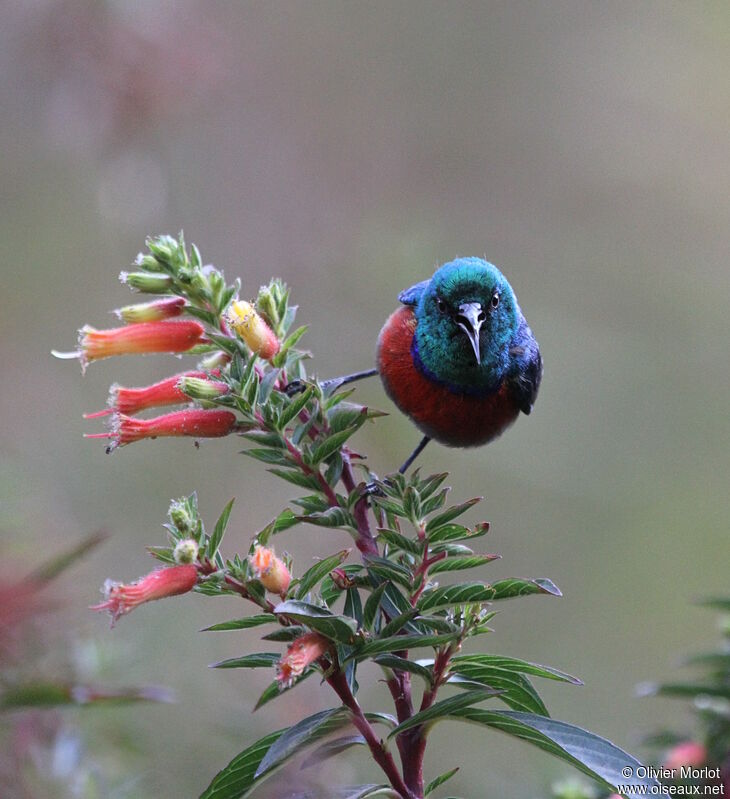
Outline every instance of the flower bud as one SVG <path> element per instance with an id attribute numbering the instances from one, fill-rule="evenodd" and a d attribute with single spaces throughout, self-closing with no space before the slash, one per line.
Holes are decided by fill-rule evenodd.
<path id="1" fill-rule="evenodd" d="M 197 520 L 190 513 L 186 501 L 182 499 L 172 501 L 168 512 L 170 520 L 179 532 L 183 534 L 189 534 L 194 530 L 197 525 Z"/>
<path id="2" fill-rule="evenodd" d="M 147 272 L 131 272 L 121 271 L 119 277 L 120 281 L 131 289 L 142 293 L 155 294 L 163 294 L 168 292 L 174 284 L 171 276 L 163 274 L 151 274 Z"/>
<path id="3" fill-rule="evenodd" d="M 285 563 L 275 555 L 274 551 L 265 547 L 256 546 L 254 552 L 249 561 L 255 576 L 269 592 L 285 596 L 291 580 L 291 575 Z"/>
<path id="4" fill-rule="evenodd" d="M 181 539 L 175 546 L 173 553 L 173 557 L 176 563 L 181 564 L 187 564 L 194 563 L 198 557 L 199 547 L 197 542 L 193 539 Z"/>
<path id="5" fill-rule="evenodd" d="M 197 567 L 189 563 L 156 570 L 130 584 L 122 584 L 107 579 L 103 589 L 105 601 L 89 608 L 96 611 L 108 611 L 112 618 L 112 627 L 120 616 L 127 614 L 137 606 L 147 602 L 189 592 L 196 585 L 198 574 Z"/>
<path id="6" fill-rule="evenodd" d="M 178 316 L 183 312 L 186 303 L 183 297 L 170 297 L 145 303 L 129 305 L 115 310 L 114 312 L 125 324 L 145 322 L 154 322 Z"/>
<path id="7" fill-rule="evenodd" d="M 292 641 L 286 652 L 277 665 L 277 680 L 281 688 L 290 687 L 297 677 L 301 676 L 307 667 L 308 667 L 328 651 L 330 644 L 328 639 L 316 632 L 309 632 Z"/>
<path id="8" fill-rule="evenodd" d="M 149 253 L 139 252 L 133 264 L 147 271 L 158 272 L 162 270 L 161 264 L 155 256 Z"/>
<path id="9" fill-rule="evenodd" d="M 194 400 L 207 401 L 215 400 L 228 393 L 229 389 L 228 385 L 224 382 L 211 380 L 203 378 L 184 375 L 179 378 L 177 385 L 178 389 L 186 396 Z"/>
<path id="10" fill-rule="evenodd" d="M 226 320 L 251 350 L 265 359 L 270 359 L 279 351 L 280 341 L 268 325 L 249 302 L 239 300 L 232 303 L 226 313 Z"/>
<path id="11" fill-rule="evenodd" d="M 229 364 L 231 360 L 231 356 L 222 351 L 215 351 L 204 357 L 199 363 L 199 367 L 207 372 L 213 372 Z"/>
<path id="12" fill-rule="evenodd" d="M 112 442 L 107 449 L 108 453 L 117 448 L 140 440 L 161 437 L 185 437 L 204 438 L 223 437 L 233 432 L 236 424 L 236 415 L 229 411 L 219 410 L 189 409 L 174 412 L 149 419 L 141 419 L 118 413 L 113 413 L 110 432 L 97 434 L 86 434 L 85 438 L 109 438 Z"/>
<path id="13" fill-rule="evenodd" d="M 147 246 L 152 256 L 158 260 L 167 263 L 171 262 L 178 251 L 180 245 L 176 239 L 167 235 L 163 235 L 152 238 L 148 238 L 146 241 Z"/>

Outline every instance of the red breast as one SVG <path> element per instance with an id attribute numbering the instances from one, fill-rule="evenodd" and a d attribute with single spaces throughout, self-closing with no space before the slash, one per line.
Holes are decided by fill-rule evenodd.
<path id="1" fill-rule="evenodd" d="M 483 445 L 500 435 L 517 417 L 519 410 L 511 395 L 508 384 L 504 381 L 497 391 L 486 396 L 478 396 L 461 393 L 427 378 L 414 364 L 411 348 L 417 322 L 412 307 L 404 306 L 397 309 L 387 320 L 380 333 L 377 350 L 377 364 L 386 393 L 401 410 L 408 415 L 422 432 L 437 441 L 448 446 L 466 447 Z"/>

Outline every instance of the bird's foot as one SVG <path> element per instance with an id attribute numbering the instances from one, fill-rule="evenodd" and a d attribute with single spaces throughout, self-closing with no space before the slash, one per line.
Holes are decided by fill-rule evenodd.
<path id="1" fill-rule="evenodd" d="M 303 392 L 306 388 L 306 383 L 302 380 L 296 379 L 291 381 L 283 388 L 283 392 L 289 397 L 293 397 L 297 394 Z"/>

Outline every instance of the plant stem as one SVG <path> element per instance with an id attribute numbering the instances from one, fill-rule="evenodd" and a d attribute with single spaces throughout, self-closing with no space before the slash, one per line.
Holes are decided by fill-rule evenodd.
<path id="1" fill-rule="evenodd" d="M 388 751 L 381 740 L 376 734 L 372 726 L 365 716 L 359 704 L 351 691 L 343 672 L 338 668 L 327 677 L 327 681 L 344 704 L 351 712 L 353 723 L 365 739 L 374 759 L 385 773 L 393 788 L 405 799 L 420 799 L 422 794 L 413 793 L 405 783 L 392 756 Z"/>
<path id="2" fill-rule="evenodd" d="M 357 524 L 358 536 L 356 544 L 363 556 L 370 555 L 378 555 L 379 551 L 371 530 L 368 514 L 367 496 L 362 496 L 354 505 L 354 516 Z M 343 460 L 342 481 L 349 494 L 355 489 L 355 481 L 349 453 L 344 447 L 340 453 Z"/>

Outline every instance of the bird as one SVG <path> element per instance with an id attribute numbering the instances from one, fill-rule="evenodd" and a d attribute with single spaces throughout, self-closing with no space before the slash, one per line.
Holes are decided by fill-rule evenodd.
<path id="1" fill-rule="evenodd" d="M 401 306 L 390 315 L 379 334 L 376 351 L 376 368 L 324 381 L 323 386 L 334 391 L 344 384 L 378 374 L 387 395 L 423 434 L 423 438 L 398 471 L 404 474 L 431 439 L 449 447 L 465 448 L 486 445 L 504 432 L 522 413 L 529 416 L 536 400 L 543 372 L 543 366 L 538 344 L 519 306 L 515 292 L 500 270 L 486 260 L 475 257 L 460 257 L 439 267 L 431 277 L 404 290 L 398 296 Z"/>

